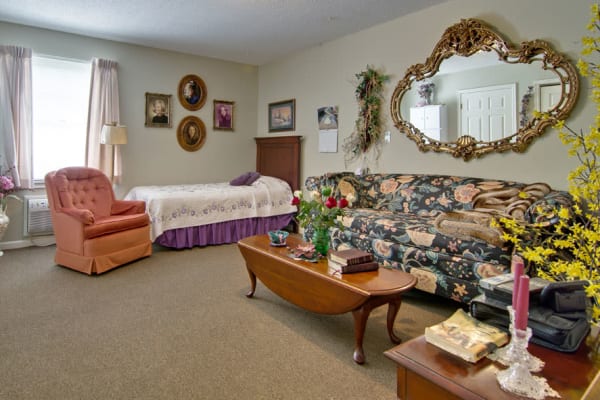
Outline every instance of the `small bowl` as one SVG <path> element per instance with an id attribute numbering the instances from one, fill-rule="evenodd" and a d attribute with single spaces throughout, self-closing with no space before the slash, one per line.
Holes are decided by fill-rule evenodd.
<path id="1" fill-rule="evenodd" d="M 289 232 L 282 230 L 276 230 L 272 231 L 269 231 L 268 233 L 271 243 L 271 245 L 276 246 L 285 246 L 286 244 L 286 240 L 289 234 Z"/>

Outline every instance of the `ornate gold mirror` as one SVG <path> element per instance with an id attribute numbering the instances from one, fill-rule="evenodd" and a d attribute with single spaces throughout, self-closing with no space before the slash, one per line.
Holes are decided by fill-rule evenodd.
<path id="1" fill-rule="evenodd" d="M 524 152 L 532 141 L 558 120 L 565 119 L 575 105 L 579 89 L 579 79 L 575 66 L 561 54 L 554 51 L 547 42 L 540 40 L 523 42 L 519 48 L 513 48 L 496 33 L 476 19 L 464 19 L 446 30 L 425 63 L 412 65 L 397 85 L 391 97 L 391 113 L 395 126 L 415 142 L 421 151 L 445 152 L 467 160 L 493 152 L 515 151 Z M 534 117 L 534 110 L 545 112 L 546 118 Z"/>

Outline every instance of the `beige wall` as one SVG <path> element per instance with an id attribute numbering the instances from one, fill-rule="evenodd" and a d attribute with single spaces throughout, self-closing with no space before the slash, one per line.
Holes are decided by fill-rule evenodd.
<path id="1" fill-rule="evenodd" d="M 383 69 L 392 79 L 385 92 L 385 118 L 392 135 L 391 143 L 383 146 L 383 151 L 378 163 L 369 165 L 376 172 L 444 173 L 494 178 L 512 179 L 526 182 L 545 181 L 558 188 L 567 188 L 566 175 L 576 162 L 567 157 L 565 149 L 560 142 L 555 131 L 549 130 L 523 154 L 509 153 L 488 155 L 481 159 L 466 162 L 444 154 L 419 152 L 414 143 L 402 135 L 393 125 L 389 116 L 389 102 L 391 92 L 408 67 L 416 63 L 424 62 L 447 27 L 456 23 L 462 18 L 479 18 L 499 31 L 512 43 L 535 39 L 547 39 L 558 51 L 565 52 L 575 63 L 579 56 L 581 36 L 586 34 L 590 2 L 582 0 L 570 2 L 559 0 L 455 0 L 304 51 L 259 69 L 258 117 L 258 133 L 268 135 L 266 116 L 267 103 L 295 97 L 297 110 L 296 133 L 303 136 L 302 178 L 329 171 L 354 170 L 358 164 L 345 166 L 343 153 L 319 153 L 316 108 L 325 105 L 339 105 L 339 143 L 351 134 L 357 114 L 357 104 L 354 97 L 355 74 L 365 69 L 367 64 Z M 572 126 L 586 129 L 594 114 L 593 106 L 588 100 L 587 81 L 583 81 L 580 99 L 569 121 Z"/>
<path id="2" fill-rule="evenodd" d="M 298 134 L 303 136 L 302 178 L 329 171 L 354 170 L 357 164 L 345 166 L 342 153 L 319 153 L 316 108 L 326 105 L 339 105 L 339 142 L 351 134 L 357 114 L 357 105 L 354 97 L 355 75 L 370 64 L 393 76 L 385 91 L 385 118 L 392 135 L 392 142 L 384 146 L 379 162 L 369 165 L 373 171 L 443 173 L 518 180 L 527 182 L 544 181 L 558 188 L 566 188 L 566 175 L 576 162 L 567 158 L 565 150 L 554 131 L 549 131 L 524 154 L 496 154 L 467 162 L 442 154 L 419 152 L 414 143 L 403 136 L 393 127 L 389 115 L 389 95 L 409 65 L 424 61 L 446 28 L 464 18 L 479 18 L 497 29 L 512 43 L 539 38 L 549 41 L 557 50 L 567 53 L 573 61 L 578 59 L 581 38 L 585 33 L 590 2 L 583 0 L 568 2 L 561 0 L 455 0 L 298 53 L 260 68 L 233 63 L 4 23 L 0 23 L 1 43 L 32 47 L 35 52 L 70 58 L 89 59 L 97 56 L 118 61 L 122 120 L 129 128 L 129 142 L 123 149 L 125 175 L 123 184 L 116 189 L 121 196 L 133 185 L 224 181 L 241 172 L 255 168 L 254 136 L 269 136 L 267 125 L 267 105 L 272 102 L 296 98 L 296 131 L 276 134 Z M 173 94 L 174 127 L 170 129 L 144 128 L 144 92 Z M 179 147 L 175 138 L 176 125 L 185 115 L 197 115 L 207 125 L 207 141 L 200 151 L 189 153 Z M 177 86 L 181 77 L 190 73 L 200 75 L 207 84 L 208 100 L 201 110 L 192 113 L 182 108 L 177 99 Z M 212 131 L 212 99 L 235 101 L 235 132 Z M 587 81 L 583 81 L 580 100 L 570 119 L 571 126 L 586 128 L 595 112 L 588 99 Z M 12 222 L 0 248 L 22 240 L 22 208 L 12 202 L 9 212 Z"/>
<path id="3" fill-rule="evenodd" d="M 67 34 L 4 23 L 0 23 L 0 43 L 31 47 L 35 53 L 87 60 L 96 57 L 114 60 L 119 63 L 119 78 L 121 123 L 128 126 L 128 144 L 123 146 L 124 174 L 123 184 L 116 188 L 119 198 L 135 185 L 226 181 L 243 172 L 255 169 L 255 142 L 257 117 L 256 108 L 257 81 L 258 67 L 207 58 Z M 145 116 L 145 92 L 172 94 L 173 128 L 148 128 L 144 126 Z M 177 89 L 180 79 L 187 74 L 196 74 L 206 82 L 208 96 L 204 107 L 197 111 L 189 111 L 183 108 L 177 99 Z M 176 138 L 177 124 L 187 115 L 195 115 L 203 121 L 207 129 L 207 136 L 204 146 L 196 152 L 187 152 L 180 147 Z M 213 130 L 213 99 L 234 101 L 234 132 Z M 12 202 L 9 209 L 10 226 L 2 242 L 21 241 L 23 230 L 23 211 L 19 204 Z"/>

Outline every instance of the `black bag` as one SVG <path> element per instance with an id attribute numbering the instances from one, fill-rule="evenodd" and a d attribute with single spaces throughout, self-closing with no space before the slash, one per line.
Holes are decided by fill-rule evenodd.
<path id="1" fill-rule="evenodd" d="M 585 310 L 580 310 L 560 313 L 547 306 L 540 304 L 529 308 L 528 326 L 532 331 L 531 342 L 561 352 L 575 352 L 589 333 L 590 329 Z M 510 321 L 506 303 L 488 298 L 484 295 L 479 295 L 470 302 L 470 311 L 472 316 L 481 321 L 502 329 L 508 333 Z"/>

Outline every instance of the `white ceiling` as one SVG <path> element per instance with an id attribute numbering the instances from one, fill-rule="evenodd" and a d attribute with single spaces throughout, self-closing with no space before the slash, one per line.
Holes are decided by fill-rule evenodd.
<path id="1" fill-rule="evenodd" d="M 0 0 L 0 21 L 10 22 L 88 36 L 176 51 L 225 60 L 256 65 L 261 65 L 293 53 L 370 27 L 449 0 L 123 0 Z"/>

